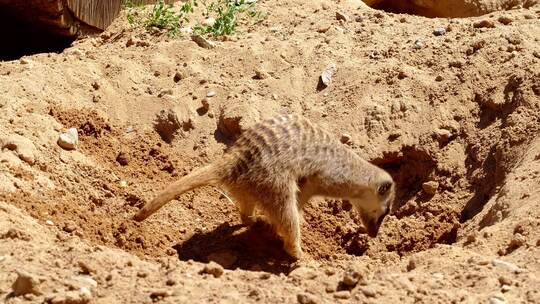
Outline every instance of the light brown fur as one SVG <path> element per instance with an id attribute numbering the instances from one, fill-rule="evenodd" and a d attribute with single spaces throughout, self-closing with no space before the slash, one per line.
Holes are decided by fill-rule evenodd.
<path id="1" fill-rule="evenodd" d="M 222 187 L 228 191 L 237 203 L 243 223 L 248 224 L 253 222 L 254 209 L 258 208 L 283 239 L 285 249 L 292 257 L 300 258 L 302 252 L 300 244 L 300 224 L 302 209 L 311 197 L 319 196 L 349 199 L 360 214 L 360 217 L 370 236 L 375 237 L 382 221 L 389 211 L 394 197 L 394 182 L 387 172 L 361 158 L 350 149 L 324 130 L 314 125 L 307 119 L 297 115 L 284 115 L 260 122 L 244 132 L 222 158 L 183 177 L 169 186 L 135 215 L 134 220 L 142 221 L 155 212 L 165 204 L 182 193 L 201 186 L 210 185 Z"/>

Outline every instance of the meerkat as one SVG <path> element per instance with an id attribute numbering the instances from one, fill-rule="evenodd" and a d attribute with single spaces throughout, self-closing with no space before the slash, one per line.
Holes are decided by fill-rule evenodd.
<path id="1" fill-rule="evenodd" d="M 252 224 L 255 218 L 254 213 L 256 207 L 283 240 L 285 251 L 293 258 L 300 259 L 302 255 L 300 232 L 300 222 L 304 205 L 314 196 L 348 199 L 359 213 L 361 221 L 370 237 L 375 237 L 384 218 L 389 212 L 394 198 L 395 186 L 392 177 L 384 170 L 366 161 L 328 132 L 310 122 L 307 118 L 297 115 L 281 115 L 258 123 L 243 132 L 236 141 L 221 158 L 208 165 L 198 169 L 174 182 L 139 211 L 133 218 L 137 221 L 142 221 L 151 215 L 168 202 L 183 193 L 198 187 L 209 185 L 220 187 L 231 195 L 239 210 L 241 220 L 246 225 Z"/>

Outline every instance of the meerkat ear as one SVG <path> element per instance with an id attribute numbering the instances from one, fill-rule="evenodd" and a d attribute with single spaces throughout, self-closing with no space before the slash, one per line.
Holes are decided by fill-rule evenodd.
<path id="1" fill-rule="evenodd" d="M 379 195 L 384 196 L 388 191 L 391 187 L 392 186 L 392 182 L 388 181 L 384 181 L 379 185 L 378 192 Z"/>

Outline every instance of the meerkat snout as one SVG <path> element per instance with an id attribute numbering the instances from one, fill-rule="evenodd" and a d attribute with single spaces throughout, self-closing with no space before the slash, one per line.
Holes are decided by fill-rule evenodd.
<path id="1" fill-rule="evenodd" d="M 380 227 L 385 217 L 390 213 L 395 194 L 395 183 L 389 175 L 384 172 L 386 174 L 381 174 L 381 180 L 374 183 L 373 187 L 367 188 L 359 198 L 349 200 L 356 208 L 360 216 L 361 221 L 370 237 L 376 237 Z"/>

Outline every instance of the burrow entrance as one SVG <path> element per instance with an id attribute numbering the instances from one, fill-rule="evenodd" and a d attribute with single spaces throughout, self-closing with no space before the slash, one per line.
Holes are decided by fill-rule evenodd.
<path id="1" fill-rule="evenodd" d="M 291 261 L 282 249 L 282 243 L 263 222 L 251 228 L 241 227 L 236 207 L 215 189 L 207 186 L 185 194 L 142 223 L 131 221 L 130 216 L 167 184 L 202 164 L 203 160 L 179 154 L 174 144 L 166 144 L 157 132 L 124 133 L 128 126 L 112 124 L 93 110 L 69 110 L 52 108 L 49 113 L 65 126 L 74 126 L 81 130 L 79 151 L 97 161 L 97 166 L 76 168 L 85 175 L 74 178 L 71 171 L 57 177 L 65 189 L 42 194 L 26 193 L 4 199 L 15 202 L 38 219 L 50 220 L 64 228 L 66 235 L 75 233 L 89 242 L 119 248 L 143 257 L 177 256 L 181 260 L 194 260 L 204 262 L 214 259 L 230 269 L 262 270 L 276 273 L 290 271 Z M 363 231 L 362 225 L 350 203 L 342 200 L 314 199 L 305 211 L 302 227 L 302 246 L 305 252 L 315 259 L 322 260 L 331 259 L 335 254 L 374 255 L 390 251 L 403 255 L 431 248 L 438 243 L 455 243 L 460 223 L 459 201 L 448 202 L 444 196 L 428 199 L 422 190 L 422 183 L 437 175 L 436 161 L 428 151 L 412 146 L 403 146 L 398 151 L 383 153 L 382 157 L 371 161 L 390 172 L 398 184 L 395 213 L 393 218 L 385 222 L 377 238 L 369 238 Z M 133 186 L 125 187 L 119 181 Z"/>

